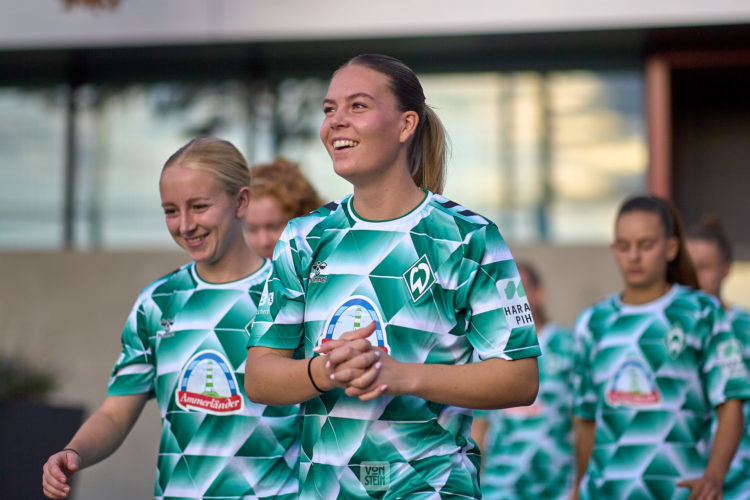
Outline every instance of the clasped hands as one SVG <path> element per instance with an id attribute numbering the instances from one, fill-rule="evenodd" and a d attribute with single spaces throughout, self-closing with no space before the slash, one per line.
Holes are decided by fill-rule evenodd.
<path id="1" fill-rule="evenodd" d="M 367 339 L 375 330 L 375 321 L 366 326 L 346 333 L 337 339 L 326 342 L 313 349 L 324 360 L 323 369 L 329 379 L 324 386 L 331 388 L 337 387 L 343 388 L 348 396 L 357 397 L 362 401 L 369 401 L 385 393 L 391 394 L 395 388 L 395 374 L 400 364 L 378 347 L 371 344 Z"/>

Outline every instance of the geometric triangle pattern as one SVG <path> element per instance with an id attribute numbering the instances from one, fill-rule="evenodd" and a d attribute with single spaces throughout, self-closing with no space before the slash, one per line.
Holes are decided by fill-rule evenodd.
<path id="1" fill-rule="evenodd" d="M 504 410 L 476 411 L 475 418 L 487 420 L 487 430 L 482 449 L 482 471 L 480 484 L 484 499 L 557 499 L 561 500 L 569 498 L 574 476 L 574 455 L 572 441 L 572 424 L 574 340 L 572 330 L 552 324 L 546 324 L 539 334 L 539 341 L 543 353 L 539 360 L 539 391 L 536 401 L 530 406 Z"/>
<path id="2" fill-rule="evenodd" d="M 743 405 L 744 427 L 743 435 L 736 453 L 725 478 L 723 495 L 725 500 L 745 500 L 750 498 L 750 400 L 746 400 Z M 727 317 L 742 348 L 742 356 L 746 367 L 750 370 L 750 312 L 735 306 L 727 310 Z M 712 423 L 712 429 L 715 433 L 716 422 L 715 414 Z"/>
<path id="3" fill-rule="evenodd" d="M 624 304 L 616 294 L 582 312 L 576 326 L 576 363 L 574 413 L 581 418 L 594 420 L 596 425 L 594 449 L 581 487 L 581 499 L 636 499 L 689 498 L 689 490 L 675 486 L 678 481 L 702 476 L 708 459 L 709 422 L 715 407 L 730 399 L 750 398 L 750 382 L 739 352 L 737 340 L 717 300 L 703 293 L 676 284 L 665 295 L 647 304 L 635 305 Z"/>
<path id="4" fill-rule="evenodd" d="M 400 362 L 460 365 L 478 359 L 500 358 L 510 360 L 540 355 L 530 310 L 512 256 L 495 225 L 442 196 L 427 192 L 422 203 L 403 217 L 386 221 L 369 221 L 358 216 L 351 206 L 352 195 L 289 222 L 277 246 L 272 272 L 251 331 L 249 345 L 285 349 L 302 348 L 307 359 L 315 355 L 313 348 L 346 332 L 376 322 L 376 330 L 368 340 Z M 477 450 L 470 438 L 471 410 L 430 402 L 411 396 L 386 396 L 364 403 L 336 389 L 304 403 L 300 498 L 432 498 L 450 496 L 474 498 L 479 495 Z"/>
<path id="5" fill-rule="evenodd" d="M 148 393 L 156 398 L 163 419 L 154 496 L 159 499 L 238 498 L 267 499 L 287 499 L 298 498 L 299 406 L 268 407 L 250 402 L 244 393 L 244 378 L 248 336 L 245 327 L 255 314 L 263 287 L 271 269 L 270 261 L 266 260 L 260 269 L 246 278 L 231 283 L 213 284 L 204 281 L 197 275 L 194 261 L 155 281 L 140 294 L 128 318 L 122 334 L 122 352 L 113 370 L 108 389 L 109 396 Z"/>

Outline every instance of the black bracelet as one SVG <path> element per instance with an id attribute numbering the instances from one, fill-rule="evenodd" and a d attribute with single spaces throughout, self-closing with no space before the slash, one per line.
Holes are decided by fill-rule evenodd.
<path id="1" fill-rule="evenodd" d="M 69 451 L 75 453 L 77 456 L 78 454 L 79 459 L 81 458 L 81 454 L 76 450 L 72 448 L 65 448 L 60 451 Z"/>
<path id="2" fill-rule="evenodd" d="M 314 358 L 314 357 L 309 360 L 307 367 L 307 372 L 312 385 L 314 389 L 321 393 L 323 393 L 328 392 L 319 388 L 315 382 L 312 376 L 311 369 L 311 365 Z"/>

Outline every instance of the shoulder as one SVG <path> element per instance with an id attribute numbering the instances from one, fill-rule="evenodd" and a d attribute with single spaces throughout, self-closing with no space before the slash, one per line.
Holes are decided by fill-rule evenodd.
<path id="1" fill-rule="evenodd" d="M 191 261 L 153 281 L 142 290 L 139 295 L 139 299 L 143 298 L 147 298 L 157 294 L 170 293 L 176 289 L 183 289 L 187 286 L 194 287 L 194 281 L 190 273 L 190 269 L 195 264 Z"/>
<path id="2" fill-rule="evenodd" d="M 585 326 L 587 328 L 602 322 L 610 318 L 620 310 L 618 303 L 618 294 L 612 294 L 585 309 L 580 313 L 576 322 L 575 331 Z"/>
<path id="3" fill-rule="evenodd" d="M 285 231 L 287 237 L 294 237 L 305 236 L 317 233 L 330 227 L 340 226 L 346 219 L 346 215 L 343 206 L 351 196 L 351 194 L 341 199 L 330 202 L 312 211 L 307 214 L 290 220 Z"/>
<path id="4" fill-rule="evenodd" d="M 698 290 L 682 285 L 675 285 L 676 291 L 673 299 L 669 307 L 672 308 L 679 308 L 710 311 L 721 311 L 722 307 L 717 298 L 702 291 Z"/>
<path id="5" fill-rule="evenodd" d="M 429 205 L 432 210 L 431 212 L 438 216 L 442 215 L 447 218 L 452 218 L 456 224 L 477 229 L 490 225 L 494 225 L 490 220 L 443 196 L 438 194 L 432 193 Z"/>
<path id="6" fill-rule="evenodd" d="M 734 322 L 739 322 L 747 324 L 750 324 L 750 311 L 744 309 L 738 306 L 732 306 L 727 312 L 727 316 Z"/>
<path id="7" fill-rule="evenodd" d="M 429 233 L 435 238 L 460 242 L 465 246 L 468 255 L 472 255 L 484 263 L 508 260 L 513 258 L 510 251 L 496 224 L 488 219 L 441 195 L 433 194 L 428 206 L 429 212 L 423 217 L 424 230 Z"/>

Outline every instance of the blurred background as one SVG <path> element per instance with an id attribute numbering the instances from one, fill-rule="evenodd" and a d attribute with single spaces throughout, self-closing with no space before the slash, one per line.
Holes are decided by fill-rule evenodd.
<path id="1" fill-rule="evenodd" d="M 720 217 L 734 242 L 737 260 L 724 292 L 729 300 L 750 308 L 750 213 L 746 204 L 750 180 L 750 3 L 738 0 L 580 1 L 573 4 L 548 0 L 506 2 L 423 0 L 338 3 L 333 1 L 151 0 L 49 1 L 4 0 L 0 24 L 0 355 L 52 375 L 47 401 L 91 413 L 105 396 L 107 378 L 119 351 L 119 333 L 136 295 L 146 284 L 187 261 L 166 232 L 157 187 L 160 168 L 169 155 L 195 135 L 217 135 L 235 143 L 253 165 L 283 155 L 298 163 L 327 201 L 349 193 L 349 184 L 336 177 L 317 135 L 328 78 L 341 63 L 358 53 L 377 52 L 399 57 L 418 72 L 429 102 L 444 122 L 453 146 L 445 195 L 496 221 L 516 257 L 535 262 L 547 284 L 551 317 L 570 325 L 582 309 L 621 287 L 608 250 L 616 208 L 627 195 L 647 191 L 673 199 L 689 226 L 708 211 Z M 159 432 L 158 408 L 151 402 L 128 440 L 114 456 L 78 475 L 76 499 L 130 499 L 152 497 Z M 31 424 L 3 433 L 1 448 L 35 430 Z M 31 475 L 39 481 L 41 461 Z"/>

